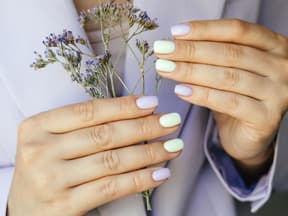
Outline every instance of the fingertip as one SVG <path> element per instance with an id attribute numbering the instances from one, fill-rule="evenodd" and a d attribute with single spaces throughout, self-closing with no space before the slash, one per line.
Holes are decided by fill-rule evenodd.
<path id="1" fill-rule="evenodd" d="M 152 175 L 151 173 L 152 178 L 155 182 L 164 181 L 170 178 L 171 176 L 171 172 L 169 168 L 156 168 L 153 172 L 152 170 Z"/>
<path id="2" fill-rule="evenodd" d="M 176 67 L 176 63 L 173 61 L 162 59 L 158 59 L 155 64 L 155 67 L 158 72 L 169 73 L 171 73 L 175 71 Z"/>
<path id="3" fill-rule="evenodd" d="M 159 100 L 157 96 L 141 96 L 136 99 L 136 105 L 139 109 L 143 110 L 156 109 L 156 108 L 159 104 Z"/>
<path id="4" fill-rule="evenodd" d="M 193 91 L 191 87 L 187 85 L 179 84 L 180 85 L 176 85 L 174 89 L 174 93 L 182 97 L 188 97 L 192 95 Z"/>

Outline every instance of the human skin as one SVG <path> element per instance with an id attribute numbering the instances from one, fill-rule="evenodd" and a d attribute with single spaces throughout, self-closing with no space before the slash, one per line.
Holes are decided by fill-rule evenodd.
<path id="1" fill-rule="evenodd" d="M 164 114 L 153 114 L 157 106 L 157 98 L 131 96 L 113 99 L 98 99 L 55 109 L 31 117 L 22 122 L 19 128 L 15 170 L 8 202 L 9 216 L 27 215 L 31 216 L 48 215 L 59 216 L 64 214 L 74 216 L 83 215 L 94 208 L 118 198 L 159 186 L 170 176 L 169 170 L 159 167 L 151 168 L 147 167 L 178 157 L 183 146 L 179 145 L 179 141 L 168 147 L 165 140 L 156 142 L 150 142 L 144 145 L 134 145 L 141 142 L 153 140 L 172 133 L 178 129 L 181 120 L 174 113 L 170 119 Z"/>
<path id="2" fill-rule="evenodd" d="M 155 42 L 154 46 L 156 53 L 160 60 L 156 61 L 156 68 L 162 77 L 180 82 L 175 88 L 175 92 L 182 99 L 190 103 L 209 108 L 213 111 L 219 132 L 222 145 L 227 153 L 234 158 L 240 169 L 244 172 L 244 176 L 249 181 L 257 179 L 269 166 L 274 150 L 273 142 L 282 117 L 288 107 L 288 39 L 284 36 L 271 31 L 259 25 L 235 19 L 227 20 L 193 21 L 172 27 L 171 31 L 174 37 L 167 46 L 165 41 Z M 164 71 L 166 67 L 170 72 Z M 165 53 L 160 53 L 163 48 Z M 164 60 L 169 60 L 168 64 Z"/>
<path id="3" fill-rule="evenodd" d="M 247 182 L 253 182 L 269 168 L 274 149 L 273 140 L 283 115 L 287 110 L 287 61 L 288 51 L 287 38 L 258 25 L 248 23 L 240 20 L 232 20 L 189 22 L 190 31 L 183 35 L 178 35 L 173 38 L 176 43 L 176 50 L 173 54 L 165 55 L 158 54 L 159 58 L 175 61 L 177 65 L 174 73 L 168 73 L 158 70 L 162 77 L 184 83 L 192 89 L 193 94 L 189 97 L 178 94 L 180 98 L 190 103 L 206 107 L 213 111 L 220 135 L 221 142 L 226 152 L 235 159 Z M 78 10 L 86 9 L 100 2 L 95 0 L 74 0 Z M 244 59 L 251 59 L 249 65 L 245 64 Z M 274 64 L 269 64 L 271 59 L 275 60 Z M 126 0 L 120 0 L 117 2 L 123 2 Z"/>

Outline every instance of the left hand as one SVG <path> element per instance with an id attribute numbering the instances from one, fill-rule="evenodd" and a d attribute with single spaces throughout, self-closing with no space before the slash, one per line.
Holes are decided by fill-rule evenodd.
<path id="1" fill-rule="evenodd" d="M 173 41 L 156 41 L 154 45 L 155 52 L 160 59 L 156 64 L 156 68 L 163 77 L 184 83 L 176 86 L 175 91 L 180 98 L 191 103 L 209 108 L 213 111 L 220 135 L 222 145 L 226 152 L 236 160 L 255 167 L 263 163 L 272 155 L 272 143 L 283 115 L 288 110 L 288 39 L 261 26 L 238 20 L 218 20 L 216 21 L 197 21 L 172 27 Z"/>

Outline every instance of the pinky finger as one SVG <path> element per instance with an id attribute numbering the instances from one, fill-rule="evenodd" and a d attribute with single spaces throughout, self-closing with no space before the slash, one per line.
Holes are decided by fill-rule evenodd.
<path id="1" fill-rule="evenodd" d="M 78 206 L 78 210 L 77 213 L 81 214 L 85 214 L 90 210 L 95 208 L 101 205 L 122 197 L 139 192 L 143 192 L 144 191 L 158 186 L 165 182 L 169 178 L 171 174 L 169 168 L 149 168 L 119 175 L 112 176 L 108 176 L 76 187 L 71 189 L 72 206 Z"/>
<path id="2" fill-rule="evenodd" d="M 240 120 L 253 123 L 261 123 L 263 116 L 266 112 L 266 108 L 263 102 L 257 100 L 250 97 L 235 93 L 225 91 L 221 90 L 213 89 L 201 86 L 192 85 L 188 85 L 177 85 L 175 88 L 175 93 L 182 99 L 193 104 L 201 106 L 206 107 L 214 111 L 229 115 Z"/>

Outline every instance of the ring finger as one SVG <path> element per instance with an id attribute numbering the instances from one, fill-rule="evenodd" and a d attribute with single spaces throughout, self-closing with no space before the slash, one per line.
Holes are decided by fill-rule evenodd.
<path id="1" fill-rule="evenodd" d="M 173 159 L 179 155 L 179 151 L 183 149 L 184 145 L 182 139 L 174 139 L 164 142 L 166 143 L 160 142 L 127 147 L 119 149 L 105 151 L 85 157 L 72 160 L 66 162 L 64 166 L 64 170 L 68 170 L 66 177 L 68 181 L 66 186 L 70 187 L 108 176 L 124 173 L 140 169 L 145 167 L 163 162 L 169 160 Z"/>

